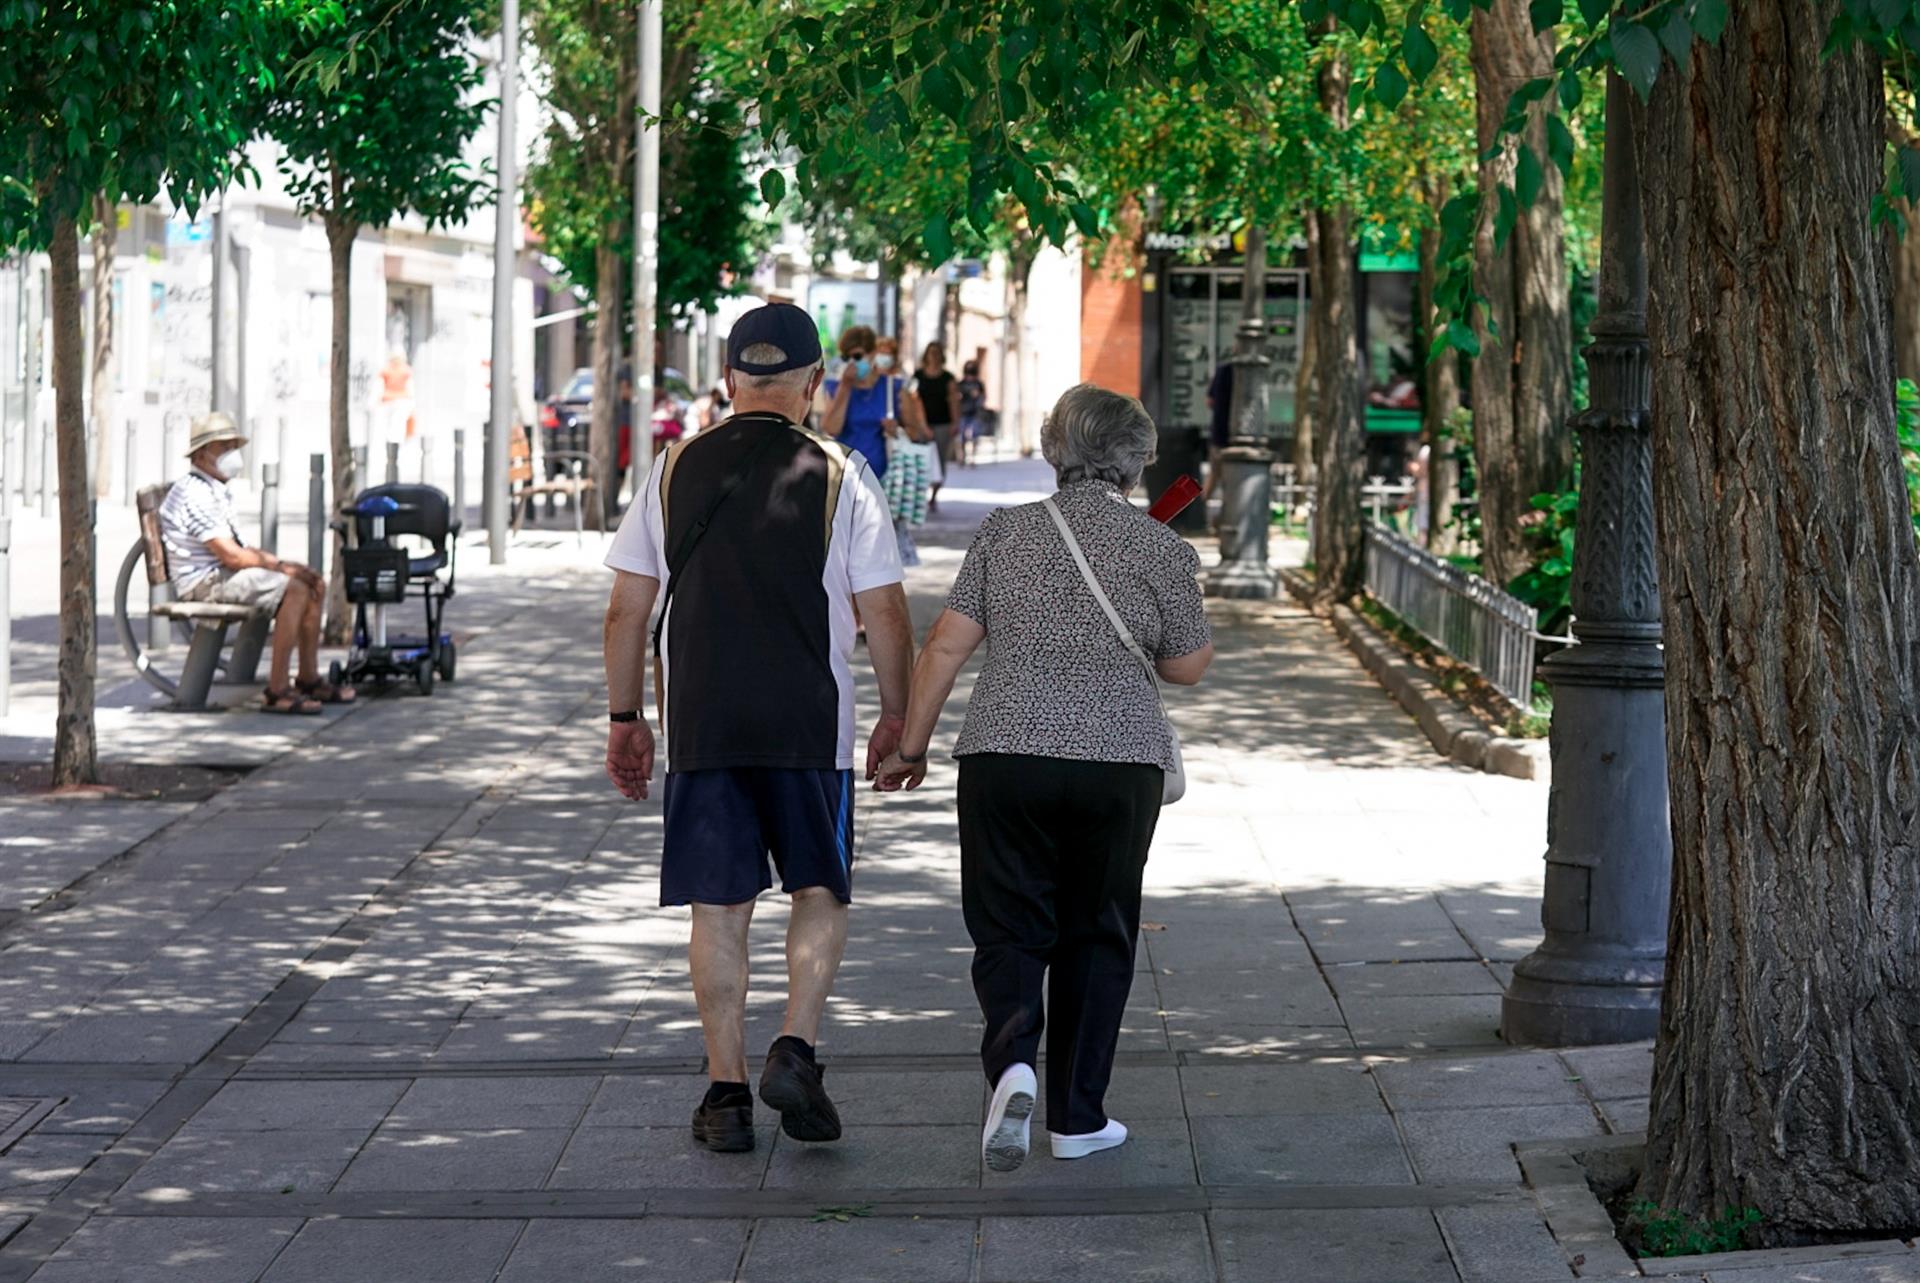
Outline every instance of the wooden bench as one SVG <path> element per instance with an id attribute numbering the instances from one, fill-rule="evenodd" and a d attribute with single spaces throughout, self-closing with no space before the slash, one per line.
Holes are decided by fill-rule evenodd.
<path id="1" fill-rule="evenodd" d="M 600 468 L 592 455 L 584 451 L 550 450 L 545 452 L 544 462 L 559 464 L 557 475 L 543 479 L 537 477 L 531 445 L 524 426 L 514 425 L 510 439 L 508 479 L 510 483 L 511 531 L 518 533 L 528 506 L 539 497 L 567 497 L 572 508 L 577 542 L 583 542 L 584 514 L 589 496 L 597 497 L 601 489 Z M 597 504 L 594 523 L 596 530 L 605 528 Z"/>
<path id="2" fill-rule="evenodd" d="M 253 683 L 270 631 L 272 614 L 252 607 L 210 602 L 176 602 L 168 599 L 171 587 L 158 513 L 170 485 L 143 488 L 135 498 L 142 533 L 123 561 L 115 586 L 114 617 L 119 638 L 139 676 L 171 698 L 176 709 L 204 710 L 213 682 L 223 669 L 228 682 Z M 129 592 L 142 562 L 149 596 L 148 617 L 191 631 L 186 659 L 177 681 L 159 670 L 152 660 L 158 645 L 152 634 L 144 647 L 136 637 L 129 611 Z M 238 625 L 230 655 L 222 662 L 229 629 Z"/>

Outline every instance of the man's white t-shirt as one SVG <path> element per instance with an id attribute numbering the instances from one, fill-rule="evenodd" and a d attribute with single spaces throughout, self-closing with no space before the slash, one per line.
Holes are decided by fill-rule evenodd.
<path id="1" fill-rule="evenodd" d="M 678 445 L 656 464 L 641 498 L 624 517 L 605 561 L 611 568 L 656 579 L 671 594 L 662 634 L 666 676 L 665 737 L 669 771 L 749 767 L 851 770 L 855 754 L 854 693 L 851 659 L 856 640 L 853 595 L 903 580 L 887 501 L 865 458 L 833 440 L 771 414 L 741 414 Z M 683 560 L 681 550 L 688 533 L 712 509 L 712 520 Z M 729 475 L 740 482 L 715 508 L 712 502 Z"/>

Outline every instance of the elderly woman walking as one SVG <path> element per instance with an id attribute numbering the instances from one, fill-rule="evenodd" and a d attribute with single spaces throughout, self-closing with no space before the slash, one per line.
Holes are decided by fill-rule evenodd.
<path id="1" fill-rule="evenodd" d="M 989 646 L 956 748 L 963 910 L 976 949 L 972 974 L 986 1024 L 981 1057 L 993 1095 L 982 1140 L 988 1167 L 1008 1171 L 1024 1162 L 1037 1089 L 1034 1068 L 1044 1030 L 1048 1057 L 1046 1117 L 1054 1158 L 1077 1158 L 1122 1144 L 1128 1132 L 1103 1109 L 1134 966 L 1144 866 L 1169 780 L 1180 778 L 1179 750 L 1154 679 L 1190 686 L 1205 674 L 1213 652 L 1192 547 L 1127 500 L 1154 452 L 1156 429 L 1138 400 L 1084 383 L 1065 392 L 1042 427 L 1042 453 L 1056 469 L 1060 492 L 1046 501 L 996 511 L 982 523 L 915 670 L 901 750 L 880 767 L 878 788 L 916 787 L 924 777 L 931 736 L 959 670 L 984 639 Z"/>

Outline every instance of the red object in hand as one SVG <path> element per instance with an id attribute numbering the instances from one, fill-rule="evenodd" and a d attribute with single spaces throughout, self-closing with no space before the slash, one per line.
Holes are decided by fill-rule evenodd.
<path id="1" fill-rule="evenodd" d="M 1151 517 L 1163 523 L 1169 523 L 1202 495 L 1201 485 L 1189 475 L 1181 475 L 1152 505 L 1148 511 Z"/>

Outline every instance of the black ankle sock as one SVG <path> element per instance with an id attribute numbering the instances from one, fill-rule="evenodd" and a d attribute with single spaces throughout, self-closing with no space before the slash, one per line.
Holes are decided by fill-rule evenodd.
<path id="1" fill-rule="evenodd" d="M 812 1045 L 796 1036 L 788 1035 L 782 1035 L 775 1040 L 772 1046 L 776 1048 L 785 1043 L 792 1049 L 796 1051 L 809 1063 L 816 1063 L 815 1049 Z"/>
<path id="2" fill-rule="evenodd" d="M 741 1104 L 751 1104 L 752 1096 L 747 1084 L 731 1082 L 714 1082 L 709 1085 L 704 1104 L 708 1107 L 718 1107 Z"/>

